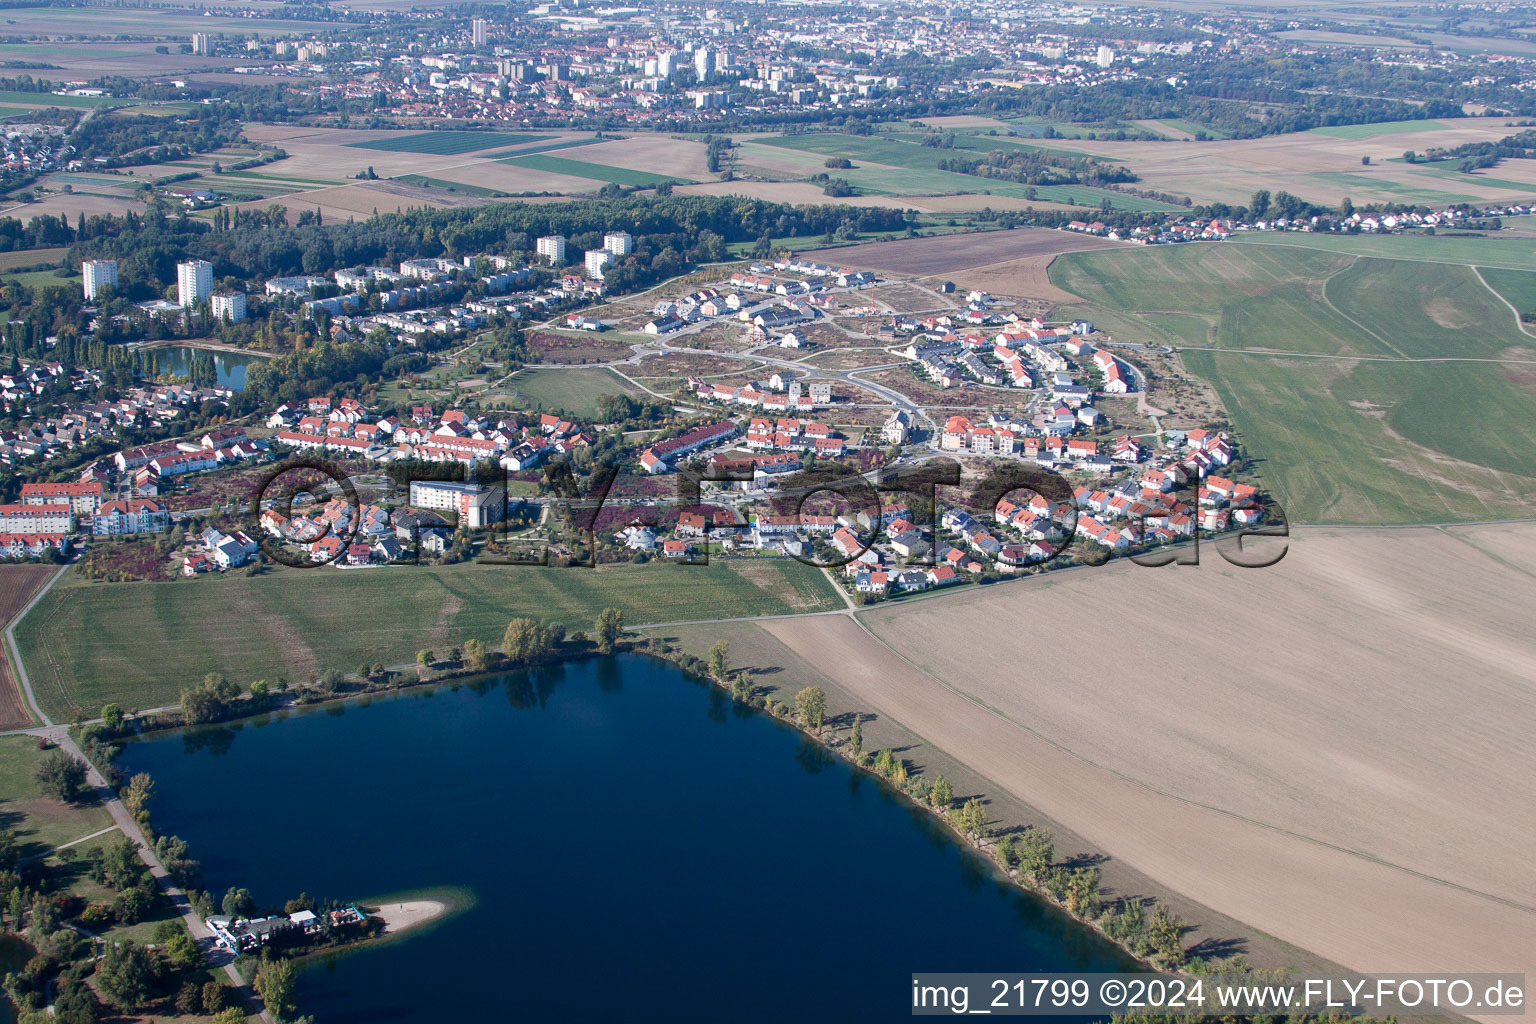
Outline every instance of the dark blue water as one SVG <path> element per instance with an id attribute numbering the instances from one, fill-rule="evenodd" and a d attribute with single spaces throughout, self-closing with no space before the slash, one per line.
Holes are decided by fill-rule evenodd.
<path id="1" fill-rule="evenodd" d="M 245 387 L 247 367 L 259 357 L 234 352 L 212 351 L 218 385 L 234 391 L 242 391 Z M 169 373 L 179 376 L 188 376 L 195 351 L 186 345 L 148 350 L 153 360 L 152 364 L 157 374 Z"/>
<path id="2" fill-rule="evenodd" d="M 188 839 L 215 894 L 237 884 L 273 905 L 301 892 L 347 900 L 437 886 L 464 886 L 475 894 L 471 908 L 424 932 L 312 967 L 300 976 L 300 1007 L 321 1021 L 631 1020 L 856 1021 L 907 1018 L 912 971 L 1111 970 L 1126 964 L 1110 945 L 1005 883 L 929 818 L 768 717 L 744 710 L 667 664 L 626 655 L 285 716 L 164 736 L 129 744 L 121 766 L 155 776 L 155 826 Z"/>

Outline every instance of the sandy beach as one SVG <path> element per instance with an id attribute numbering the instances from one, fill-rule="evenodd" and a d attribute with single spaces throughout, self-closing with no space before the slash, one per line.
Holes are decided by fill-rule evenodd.
<path id="1" fill-rule="evenodd" d="M 427 923 L 444 914 L 449 908 L 447 903 L 439 900 L 426 899 L 383 904 L 372 914 L 384 921 L 384 934 L 398 934 Z"/>

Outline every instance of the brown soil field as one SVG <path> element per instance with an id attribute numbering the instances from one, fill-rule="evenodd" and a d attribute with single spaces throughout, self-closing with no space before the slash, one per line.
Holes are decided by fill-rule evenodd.
<path id="1" fill-rule="evenodd" d="M 935 284 L 927 289 L 912 286 L 903 282 L 878 285 L 869 294 L 872 299 L 889 307 L 895 312 L 906 313 L 951 313 L 962 309 L 961 305 L 954 300 L 965 296 L 945 296 L 932 290 Z"/>
<path id="2" fill-rule="evenodd" d="M 1177 893 L 1355 971 L 1536 969 L 1536 874 L 1528 855 L 1529 836 L 1536 833 L 1536 776 L 1527 771 L 1536 732 L 1536 666 L 1527 613 L 1536 598 L 1536 525 L 1297 532 L 1283 561 L 1265 570 L 1232 568 L 1207 545 L 1200 566 L 1155 571 L 1123 562 L 874 610 L 858 621 L 842 616 L 764 621 L 762 626 L 876 711 L 891 716 L 1001 787 Z M 1039 630 L 977 630 L 1007 621 L 1047 623 L 1061 615 L 1069 634 L 1042 641 Z M 1152 621 L 1170 626 L 1153 637 L 1096 633 L 1113 620 Z M 1119 655 L 1086 661 L 1087 645 Z"/>
<path id="3" fill-rule="evenodd" d="M 0 565 L 0 629 L 9 624 L 33 596 L 57 570 L 55 566 L 41 565 Z M 26 728 L 35 725 L 15 677 L 9 652 L 0 658 L 0 730 Z"/>
<path id="4" fill-rule="evenodd" d="M 958 271 L 944 279 L 953 280 L 959 289 L 988 291 L 997 296 L 1024 297 L 1036 299 L 1053 304 L 1079 302 L 1080 298 L 1054 285 L 1049 279 L 1047 271 L 1056 254 L 1041 254 Z"/>
<path id="5" fill-rule="evenodd" d="M 629 345 L 615 338 L 588 332 L 581 336 L 551 332 L 535 332 L 529 338 L 529 348 L 538 354 L 540 363 L 574 364 L 608 362 L 625 358 L 633 354 Z"/>
<path id="6" fill-rule="evenodd" d="M 966 268 L 980 267 L 1031 256 L 1054 255 L 1066 252 L 1113 247 L 1116 243 L 1094 236 L 1040 228 L 1022 228 L 1009 230 L 929 236 L 924 238 L 877 242 L 837 249 L 830 258 L 841 264 L 916 276 L 950 274 Z"/>
<path id="7" fill-rule="evenodd" d="M 14 217 L 26 223 L 41 215 L 62 216 L 73 224 L 83 212 L 87 216 L 99 214 L 121 215 L 130 209 L 141 214 L 144 210 L 144 203 L 126 198 L 111 198 L 105 195 L 92 195 L 77 192 L 66 194 L 53 194 L 37 202 L 0 205 L 0 216 Z"/>
<path id="8" fill-rule="evenodd" d="M 572 152 L 570 157 L 584 162 L 675 176 L 701 182 L 712 181 L 716 176 L 707 169 L 705 145 L 700 142 L 663 135 L 644 133 L 619 140 L 599 142 Z M 557 150 L 554 156 L 566 155 Z"/>

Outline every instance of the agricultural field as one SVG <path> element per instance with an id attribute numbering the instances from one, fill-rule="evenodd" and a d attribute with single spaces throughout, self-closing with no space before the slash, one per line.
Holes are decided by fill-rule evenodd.
<path id="1" fill-rule="evenodd" d="M 504 158 L 500 162 L 530 169 L 620 185 L 644 187 L 653 186 L 662 182 L 690 183 L 690 179 L 665 174 L 599 164 L 544 154 L 533 154 L 524 156 Z"/>
<path id="2" fill-rule="evenodd" d="M 1056 138 L 1035 140 L 1038 146 L 1066 153 L 1086 153 L 1129 168 L 1141 178 L 1135 187 L 1189 196 L 1198 204 L 1216 201 L 1243 205 L 1260 189 L 1289 191 L 1313 202 L 1334 205 L 1349 197 L 1355 202 L 1443 201 L 1446 196 L 1467 196 L 1476 201 L 1501 202 L 1527 201 L 1536 194 L 1536 186 L 1501 179 L 1502 167 L 1492 174 L 1457 175 L 1454 179 L 1431 177 L 1399 159 L 1405 151 L 1451 148 L 1467 142 L 1497 141 L 1520 130 L 1508 119 L 1482 117 L 1404 123 L 1399 129 L 1383 131 L 1382 125 L 1327 129 L 1258 138 L 1197 142 Z M 1372 130 L 1352 138 L 1355 128 Z"/>
<path id="3" fill-rule="evenodd" d="M 56 571 L 55 567 L 44 565 L 7 565 L 0 568 L 0 630 L 4 629 L 16 615 Z M 8 650 L 0 660 L 0 731 L 28 727 L 35 724 L 16 679 Z"/>
<path id="4" fill-rule="evenodd" d="M 773 620 L 759 627 L 793 651 L 786 674 L 808 663 L 855 706 L 896 721 L 1004 790 L 1084 837 L 1106 855 L 1207 906 L 1339 964 L 1469 962 L 1513 949 L 1536 949 L 1536 923 L 1521 909 L 1536 892 L 1526 841 L 1536 823 L 1536 781 L 1510 760 L 1536 724 L 1524 693 L 1533 669 L 1527 609 L 1535 599 L 1536 526 L 1296 531 L 1281 562 L 1266 569 L 1238 570 L 1205 546 L 1199 567 L 1153 570 L 1123 562 L 878 608 L 860 614 Z M 1233 638 L 1259 639 L 1259 646 L 1238 672 L 1154 671 L 1135 674 L 1083 671 L 1080 645 L 1042 645 L 1026 630 L 978 645 L 976 622 L 1036 620 L 1064 607 L 1177 608 L 1186 621 L 1221 621 L 1223 629 L 1204 632 L 1183 656 L 1191 666 L 1229 661 Z M 1303 892 L 1285 880 L 1309 878 Z M 774 685 L 804 685 L 797 675 Z"/>
<path id="5" fill-rule="evenodd" d="M 1246 232 L 1233 237 L 1242 245 L 1261 245 L 1325 251 L 1364 256 L 1376 256 L 1398 260 L 1422 260 L 1435 263 L 1527 270 L 1536 265 L 1536 238 L 1498 237 L 1475 238 L 1402 234 L 1352 236 L 1328 233 L 1275 232 Z"/>
<path id="6" fill-rule="evenodd" d="M 818 570 L 787 559 L 767 559 L 692 566 L 619 564 L 592 569 L 461 564 L 443 567 L 413 566 L 370 570 L 282 569 L 257 577 L 236 576 L 138 584 L 87 584 L 70 576 L 54 587 L 17 628 L 17 639 L 41 703 L 56 719 L 69 720 L 114 699 L 130 709 L 176 704 L 180 690 L 216 670 L 243 684 L 259 678 L 310 679 L 331 668 L 352 671 L 360 662 L 410 663 L 424 646 L 445 651 L 474 637 L 496 644 L 509 618 L 521 615 L 565 623 L 568 629 L 587 629 L 603 606 L 619 606 L 630 624 L 831 610 L 842 601 Z M 195 642 L 199 624 L 213 621 L 238 624 L 215 642 Z"/>
<path id="7" fill-rule="evenodd" d="M 1448 123 L 1424 119 L 1322 127 L 1311 129 L 1311 133 L 1342 139 L 1363 139 L 1381 135 L 1439 130 L 1449 127 Z"/>
<path id="8" fill-rule="evenodd" d="M 1183 368 L 1213 385 L 1257 472 L 1293 522 L 1383 524 L 1488 520 L 1536 515 L 1536 346 L 1519 328 L 1513 311 L 1467 266 L 1353 257 L 1337 252 L 1224 245 L 1064 255 L 1051 268 L 1054 283 L 1090 301 L 1058 309 L 1057 315 L 1085 316 L 1121 337 L 1178 346 Z M 1503 277 L 1500 283 L 1536 295 L 1529 277 Z"/>
<path id="9" fill-rule="evenodd" d="M 1022 228 L 1010 230 L 928 236 L 924 238 L 871 243 L 836 249 L 836 263 L 885 271 L 897 274 L 918 276 L 935 275 L 1033 256 L 1049 256 L 1072 251 L 1117 247 L 1116 243 L 1098 237 L 1040 228 Z"/>
<path id="10" fill-rule="evenodd" d="M 55 265 L 59 263 L 68 251 L 68 247 L 57 247 L 55 248 L 22 250 L 7 252 L 0 252 L 0 273 L 8 272 L 17 268 Z"/>
<path id="11" fill-rule="evenodd" d="M 435 155 L 455 155 L 546 140 L 553 136 L 508 132 L 474 131 L 426 131 L 395 134 L 388 137 L 364 141 L 345 143 L 348 147 L 400 153 L 413 153 Z"/>
<path id="12" fill-rule="evenodd" d="M 647 397 L 644 392 L 607 369 L 536 369 L 523 369 L 497 389 L 482 396 L 482 401 L 491 401 L 498 391 L 508 393 L 508 398 L 522 405 L 545 409 L 559 409 L 589 419 L 597 413 L 597 399 L 604 394 L 627 394 L 633 397 Z"/>

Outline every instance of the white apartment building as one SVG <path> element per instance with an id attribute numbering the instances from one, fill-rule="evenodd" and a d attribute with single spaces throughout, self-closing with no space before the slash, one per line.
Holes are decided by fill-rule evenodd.
<path id="1" fill-rule="evenodd" d="M 89 260 L 82 263 L 83 288 L 85 300 L 94 300 L 101 289 L 107 286 L 116 287 L 118 281 L 116 260 Z"/>
<path id="2" fill-rule="evenodd" d="M 612 253 L 606 249 L 586 250 L 584 260 L 586 273 L 590 278 L 600 281 L 604 279 L 603 269 L 612 262 Z"/>
<path id="3" fill-rule="evenodd" d="M 477 48 L 485 46 L 488 40 L 488 24 L 485 19 L 476 18 L 472 20 L 471 37 L 472 46 Z"/>
<path id="4" fill-rule="evenodd" d="M 696 76 L 700 82 L 709 81 L 714 67 L 714 53 L 707 47 L 699 47 L 694 54 L 694 60 Z"/>
<path id="5" fill-rule="evenodd" d="M 566 240 L 564 236 L 555 235 L 539 237 L 536 243 L 537 256 L 545 259 L 552 265 L 559 265 L 565 263 Z"/>
<path id="6" fill-rule="evenodd" d="M 212 264 L 201 259 L 183 263 L 177 265 L 179 304 L 188 309 L 212 295 Z"/>
<path id="7" fill-rule="evenodd" d="M 458 514 L 458 526 L 472 528 L 481 528 L 500 521 L 506 514 L 506 492 L 504 487 L 488 487 L 472 483 L 429 481 L 412 481 L 410 485 L 409 504 L 417 508 L 448 511 Z"/>
<path id="8" fill-rule="evenodd" d="M 633 252 L 633 237 L 627 232 L 620 231 L 604 234 L 604 249 L 617 257 L 627 256 Z"/>
<path id="9" fill-rule="evenodd" d="M 212 315 L 215 320 L 232 323 L 242 322 L 246 316 L 246 295 L 242 292 L 230 292 L 213 294 L 210 301 Z"/>

